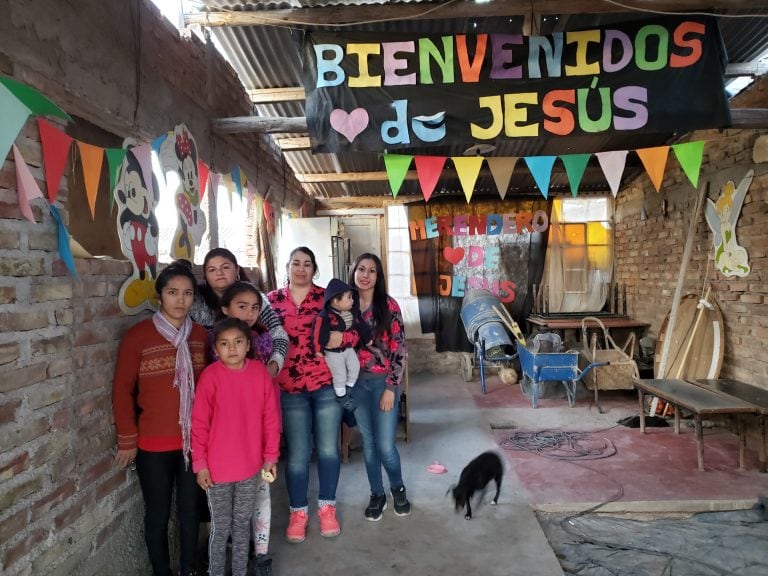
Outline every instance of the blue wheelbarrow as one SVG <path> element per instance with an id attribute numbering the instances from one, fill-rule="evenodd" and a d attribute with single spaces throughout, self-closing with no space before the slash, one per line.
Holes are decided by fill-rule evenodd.
<path id="1" fill-rule="evenodd" d="M 520 381 L 521 390 L 524 395 L 531 397 L 533 409 L 537 408 L 540 391 L 539 384 L 543 381 L 560 381 L 565 388 L 569 406 L 573 407 L 575 402 L 576 382 L 582 378 L 591 370 L 596 367 L 608 364 L 607 362 L 593 362 L 581 370 L 578 365 L 579 355 L 578 351 L 536 353 L 521 344 L 517 349 L 522 374 Z"/>

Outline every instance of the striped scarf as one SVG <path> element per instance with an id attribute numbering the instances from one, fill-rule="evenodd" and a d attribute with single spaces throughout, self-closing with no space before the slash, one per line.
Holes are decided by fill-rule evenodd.
<path id="1" fill-rule="evenodd" d="M 191 451 L 191 411 L 194 398 L 194 371 L 188 341 L 193 324 L 188 315 L 180 329 L 176 329 L 165 317 L 161 312 L 157 311 L 153 316 L 153 323 L 159 334 L 174 346 L 177 350 L 173 387 L 178 388 L 180 396 L 179 417 L 179 424 L 182 432 L 183 452 L 185 465 L 189 466 L 189 455 Z"/>

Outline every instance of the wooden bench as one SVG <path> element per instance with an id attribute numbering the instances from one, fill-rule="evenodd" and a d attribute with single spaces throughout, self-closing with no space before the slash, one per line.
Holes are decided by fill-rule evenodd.
<path id="1" fill-rule="evenodd" d="M 768 413 L 768 390 L 740 381 L 729 379 L 698 379 L 690 382 L 713 392 L 745 401 L 755 406 L 758 410 L 759 442 L 758 452 L 761 472 L 765 473 L 768 469 L 766 458 L 766 417 Z"/>
<path id="2" fill-rule="evenodd" d="M 719 415 L 724 414 L 737 416 L 740 442 L 739 455 L 739 467 L 744 469 L 744 455 L 746 444 L 746 435 L 740 414 L 760 414 L 760 408 L 744 400 L 725 394 L 716 392 L 706 387 L 688 382 L 684 380 L 668 379 L 635 379 L 634 386 L 638 390 L 640 413 L 640 432 L 645 434 L 645 412 L 643 399 L 646 393 L 652 394 L 666 401 L 674 407 L 674 427 L 675 433 L 680 434 L 680 419 L 679 408 L 684 408 L 693 414 L 694 419 L 697 453 L 698 471 L 704 471 L 703 452 L 703 433 L 701 422 L 701 415 Z"/>

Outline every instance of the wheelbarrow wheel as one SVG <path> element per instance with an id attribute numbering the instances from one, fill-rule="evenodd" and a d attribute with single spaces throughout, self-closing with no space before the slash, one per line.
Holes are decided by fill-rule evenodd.
<path id="1" fill-rule="evenodd" d="M 473 380 L 473 360 L 474 356 L 469 354 L 463 354 L 461 357 L 461 373 L 462 377 L 465 382 L 469 382 Z"/>

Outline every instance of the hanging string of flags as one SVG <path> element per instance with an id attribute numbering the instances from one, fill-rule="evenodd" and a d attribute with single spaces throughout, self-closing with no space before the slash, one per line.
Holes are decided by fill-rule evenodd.
<path id="1" fill-rule="evenodd" d="M 413 161 L 423 197 L 427 203 L 432 195 L 448 159 L 452 161 L 467 201 L 471 200 L 476 182 L 484 162 L 487 164 L 500 196 L 504 200 L 513 173 L 521 157 L 452 157 L 384 154 L 384 162 L 392 194 L 396 198 Z M 565 168 L 572 196 L 576 197 L 587 165 L 592 156 L 595 155 L 615 198 L 618 193 L 629 150 L 582 154 L 572 154 L 556 156 L 527 156 L 523 159 L 543 197 L 547 199 L 552 170 L 556 161 L 560 160 Z M 683 171 L 693 186 L 697 188 L 705 141 L 683 143 L 635 150 L 658 193 L 665 173 L 669 151 L 673 151 Z"/>
<path id="2" fill-rule="evenodd" d="M 12 148 L 16 172 L 19 207 L 23 216 L 31 222 L 36 222 L 30 206 L 31 200 L 46 199 L 20 150 L 14 142 L 30 116 L 36 116 L 42 149 L 44 178 L 46 186 L 48 208 L 58 227 L 59 254 L 72 276 L 78 278 L 69 244 L 70 235 L 54 203 L 57 197 L 62 177 L 69 161 L 74 164 L 76 154 L 80 160 L 83 182 L 92 220 L 96 219 L 96 203 L 105 156 L 109 177 L 109 211 L 113 212 L 117 180 L 129 149 L 140 167 L 144 183 L 151 195 L 153 184 L 152 154 L 159 156 L 167 139 L 175 139 L 174 129 L 162 134 L 148 143 L 122 148 L 105 148 L 74 139 L 43 116 L 55 118 L 62 122 L 73 121 L 72 117 L 39 92 L 7 76 L 0 76 L 0 158 L 5 159 Z M 262 199 L 250 188 L 245 174 L 237 164 L 227 173 L 213 172 L 202 159 L 197 158 L 196 165 L 199 182 L 199 202 L 210 188 L 214 198 L 220 184 L 225 187 L 232 209 L 232 196 L 236 193 L 241 200 L 246 196 L 248 212 L 254 202 L 259 220 L 264 206 Z M 159 176 L 165 181 L 165 172 Z"/>

